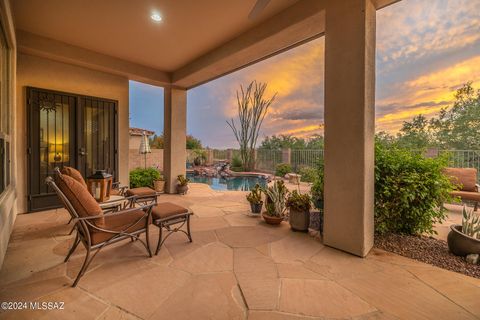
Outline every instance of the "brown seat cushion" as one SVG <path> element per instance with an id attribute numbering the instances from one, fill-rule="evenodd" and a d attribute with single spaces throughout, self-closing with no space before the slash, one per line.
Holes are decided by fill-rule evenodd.
<path id="1" fill-rule="evenodd" d="M 469 191 L 473 192 L 477 191 L 476 187 L 477 177 L 477 169 L 473 168 L 444 168 L 444 174 L 448 176 L 453 184 L 457 186 L 459 190 L 464 191 Z"/>
<path id="2" fill-rule="evenodd" d="M 67 175 L 59 174 L 56 180 L 58 186 L 63 193 L 70 202 L 77 213 L 81 217 L 85 217 L 99 215 L 103 214 L 102 210 L 97 202 L 88 191 L 88 190 L 77 181 L 73 178 Z M 99 226 L 102 226 L 104 223 L 104 218 L 93 219 L 95 220 L 93 222 Z"/>
<path id="3" fill-rule="evenodd" d="M 163 202 L 165 203 L 160 203 L 153 207 L 152 210 L 152 216 L 153 220 L 161 219 L 165 218 L 179 214 L 188 213 L 189 211 L 188 209 L 178 205 L 168 202 Z"/>
<path id="4" fill-rule="evenodd" d="M 451 192 L 451 195 L 455 197 L 459 197 L 464 200 L 477 201 L 479 201 L 480 203 L 480 193 L 478 192 L 460 191 L 455 191 Z"/>
<path id="5" fill-rule="evenodd" d="M 121 231 L 132 232 L 137 231 L 146 227 L 146 221 L 147 217 L 144 217 L 145 212 L 139 209 L 134 211 L 122 214 L 112 216 L 108 216 L 104 218 L 104 225 L 100 227 L 113 231 Z M 117 234 L 114 234 L 96 230 L 92 228 L 91 231 L 91 236 L 92 244 L 97 244 L 109 240 Z M 135 225 L 134 223 L 138 221 Z"/>
<path id="6" fill-rule="evenodd" d="M 61 173 L 70 177 L 74 179 L 87 189 L 87 185 L 83 177 L 80 172 L 76 169 L 71 167 L 66 166 L 62 168 Z"/>
<path id="7" fill-rule="evenodd" d="M 127 189 L 126 194 L 128 196 L 141 196 L 154 195 L 156 194 L 155 190 L 152 189 L 148 187 L 140 187 L 138 188 Z"/>

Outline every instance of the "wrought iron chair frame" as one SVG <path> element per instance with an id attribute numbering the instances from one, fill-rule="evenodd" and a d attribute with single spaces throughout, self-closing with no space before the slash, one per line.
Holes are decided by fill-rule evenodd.
<path id="1" fill-rule="evenodd" d="M 190 216 L 194 213 L 189 209 L 187 208 L 188 212 L 170 216 L 165 218 L 159 219 L 153 219 L 152 223 L 159 228 L 159 234 L 157 246 L 155 253 L 157 256 L 159 252 L 166 239 L 174 233 L 179 231 L 185 234 L 190 242 L 194 242 L 191 235 L 190 224 Z M 137 196 L 136 203 L 141 203 L 148 204 L 153 206 L 162 205 L 158 203 L 158 197 L 162 194 L 156 191 L 155 195 L 151 195 Z M 163 231 L 164 227 L 166 229 L 167 233 L 165 237 L 163 237 Z M 186 223 L 187 231 L 183 230 L 182 228 Z"/>
<path id="2" fill-rule="evenodd" d="M 52 177 L 47 177 L 46 182 L 57 194 L 63 204 L 73 219 L 76 231 L 76 236 L 74 242 L 63 262 L 67 262 L 80 243 L 83 244 L 87 251 L 84 261 L 80 270 L 77 275 L 72 287 L 76 287 L 80 279 L 85 273 L 92 261 L 103 248 L 109 245 L 126 239 L 139 240 L 147 251 L 149 257 L 152 257 L 149 240 L 149 226 L 151 219 L 151 212 L 154 204 L 145 204 L 140 206 L 136 206 L 135 196 L 130 199 L 131 207 L 127 209 L 123 209 L 119 211 L 104 213 L 99 215 L 84 217 L 80 217 L 66 196 L 59 188 Z M 128 213 L 140 210 L 144 210 L 144 215 L 121 231 L 102 228 L 93 223 L 94 219 L 111 217 Z M 103 242 L 92 244 L 91 233 L 92 230 L 113 234 L 113 237 Z M 131 232 L 125 231 L 140 223 L 145 218 L 146 223 L 144 228 Z M 146 233 L 146 240 L 139 239 L 142 233 Z M 96 251 L 91 255 L 94 250 Z"/>

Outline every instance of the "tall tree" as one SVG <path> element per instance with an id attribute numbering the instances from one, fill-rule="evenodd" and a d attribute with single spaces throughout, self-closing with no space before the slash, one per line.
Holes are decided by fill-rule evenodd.
<path id="1" fill-rule="evenodd" d="M 469 149 L 480 150 L 480 90 L 476 90 L 472 87 L 472 83 L 469 82 L 456 91 L 454 105 L 450 109 L 445 108 L 441 110 L 438 117 L 432 119 L 430 124 L 435 133 L 437 144 L 444 149 L 453 149 L 462 150 Z"/>
<path id="2" fill-rule="evenodd" d="M 245 90 L 242 85 L 239 92 L 237 89 L 238 119 L 238 123 L 232 119 L 227 122 L 234 134 L 240 148 L 240 157 L 243 164 L 244 170 L 249 171 L 253 169 L 254 165 L 254 152 L 261 126 L 269 108 L 276 96 L 276 92 L 271 98 L 264 98 L 267 83 L 259 83 L 252 81 Z"/>
<path id="3" fill-rule="evenodd" d="M 405 121 L 402 127 L 398 136 L 397 142 L 399 146 L 406 148 L 413 149 L 422 149 L 426 148 L 432 144 L 432 134 L 428 119 L 424 115 L 420 114 L 411 119 L 413 121 Z"/>

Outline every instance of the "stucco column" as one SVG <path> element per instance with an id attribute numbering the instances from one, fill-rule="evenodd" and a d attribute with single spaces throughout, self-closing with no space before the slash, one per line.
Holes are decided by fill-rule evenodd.
<path id="1" fill-rule="evenodd" d="M 289 148 L 283 148 L 282 151 L 282 163 L 292 164 L 291 163 L 291 149 Z"/>
<path id="2" fill-rule="evenodd" d="M 374 127 L 375 75 L 375 20 L 376 10 L 371 0 L 353 0 L 345 1 L 329 0 L 326 9 L 325 52 L 325 199 L 324 244 L 360 256 L 366 256 L 373 246 L 374 224 Z"/>
<path id="3" fill-rule="evenodd" d="M 165 87 L 164 92 L 164 176 L 166 180 L 166 193 L 176 193 L 177 176 L 181 174 L 186 174 L 186 105 L 187 101 L 186 96 L 186 90 L 177 88 Z"/>

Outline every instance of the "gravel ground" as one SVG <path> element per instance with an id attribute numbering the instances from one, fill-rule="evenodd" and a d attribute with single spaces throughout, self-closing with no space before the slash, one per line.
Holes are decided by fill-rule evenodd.
<path id="1" fill-rule="evenodd" d="M 463 257 L 459 257 L 454 255 L 449 252 L 447 243 L 444 241 L 424 236 L 413 236 L 405 235 L 390 234 L 386 235 L 375 235 L 375 247 L 426 263 L 445 269 L 461 273 L 473 277 L 480 278 L 480 265 L 476 265 L 468 264 Z"/>

